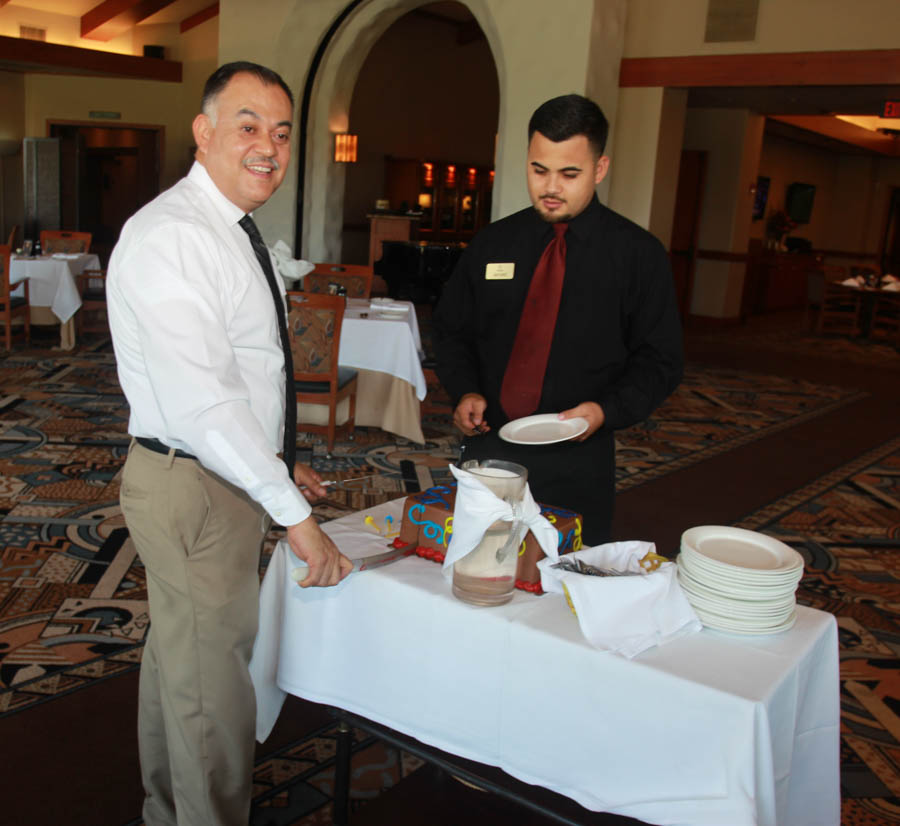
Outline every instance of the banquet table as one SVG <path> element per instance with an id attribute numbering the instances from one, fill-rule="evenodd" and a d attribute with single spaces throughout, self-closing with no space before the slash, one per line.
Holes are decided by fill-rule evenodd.
<path id="1" fill-rule="evenodd" d="M 375 310 L 368 300 L 348 299 L 342 325 L 339 355 L 339 365 L 358 369 L 358 378 L 355 420 L 357 425 L 378 427 L 420 444 L 425 441 L 421 428 L 420 404 L 426 394 L 426 383 L 421 365 L 422 343 L 414 306 L 411 302 L 390 302 L 395 305 L 407 307 L 406 312 L 392 312 Z M 300 406 L 299 422 L 323 423 L 322 406 Z"/>
<path id="2" fill-rule="evenodd" d="M 43 323 L 47 320 L 46 307 L 60 323 L 61 348 L 69 351 L 75 346 L 74 315 L 81 306 L 81 298 L 74 278 L 87 269 L 100 269 L 99 256 L 92 254 L 59 254 L 36 257 L 15 256 L 11 258 L 10 274 L 11 284 L 15 285 L 28 279 L 29 285 L 29 301 L 32 308 L 32 322 Z M 20 286 L 17 291 L 21 295 L 24 289 Z"/>
<path id="3" fill-rule="evenodd" d="M 504 607 L 476 608 L 454 599 L 438 564 L 415 556 L 350 576 L 333 588 L 300 589 L 289 576 L 297 561 L 283 541 L 277 545 L 265 575 L 260 597 L 260 625 L 250 669 L 257 696 L 257 738 L 264 741 L 274 725 L 286 693 L 342 709 L 456 756 L 501 768 L 516 779 L 560 793 L 590 810 L 628 816 L 648 823 L 699 826 L 837 826 L 840 817 L 837 625 L 832 615 L 800 606 L 794 627 L 776 636 L 738 636 L 706 629 L 628 659 L 589 646 L 562 595 L 517 593 Z M 388 514 L 399 525 L 403 498 L 322 525 L 341 550 L 353 559 L 383 550 L 387 541 L 365 525 L 366 515 L 382 526 Z"/>

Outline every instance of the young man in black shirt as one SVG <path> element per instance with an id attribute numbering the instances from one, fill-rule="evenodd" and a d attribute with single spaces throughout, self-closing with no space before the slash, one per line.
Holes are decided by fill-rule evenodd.
<path id="1" fill-rule="evenodd" d="M 584 515 L 583 540 L 588 545 L 610 541 L 615 485 L 614 431 L 645 419 L 679 385 L 683 366 L 681 329 L 666 250 L 652 234 L 600 204 L 594 190 L 608 172 L 610 160 L 603 154 L 609 125 L 598 105 L 580 95 L 568 95 L 549 100 L 536 110 L 529 123 L 527 179 L 532 206 L 487 226 L 471 241 L 447 285 L 435 314 L 435 344 L 438 376 L 455 403 L 454 422 L 466 436 L 462 458 L 502 458 L 525 465 L 535 500 L 575 510 Z M 574 439 L 547 445 L 519 445 L 499 439 L 498 430 L 508 421 L 534 413 L 554 413 L 561 419 L 584 417 L 588 428 Z"/>

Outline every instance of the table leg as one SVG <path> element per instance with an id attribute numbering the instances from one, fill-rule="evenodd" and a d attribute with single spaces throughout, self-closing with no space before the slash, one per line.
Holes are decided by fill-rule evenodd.
<path id="1" fill-rule="evenodd" d="M 350 767 L 352 751 L 352 731 L 349 723 L 343 717 L 339 715 L 335 769 L 335 778 L 333 804 L 333 826 L 347 826 L 349 818 Z"/>

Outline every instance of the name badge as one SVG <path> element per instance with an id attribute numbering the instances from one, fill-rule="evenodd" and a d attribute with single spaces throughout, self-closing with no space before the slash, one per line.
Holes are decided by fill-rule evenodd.
<path id="1" fill-rule="evenodd" d="M 514 262 L 508 263 L 491 263 L 486 265 L 485 272 L 485 280 L 509 280 L 513 278 L 514 274 Z"/>

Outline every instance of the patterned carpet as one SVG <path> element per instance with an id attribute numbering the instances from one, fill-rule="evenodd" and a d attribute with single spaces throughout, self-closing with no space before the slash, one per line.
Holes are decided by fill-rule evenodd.
<path id="1" fill-rule="evenodd" d="M 128 539 L 117 504 L 119 472 L 127 450 L 127 410 L 117 384 L 113 359 L 106 343 L 74 353 L 15 353 L 0 360 L 0 585 L 0 718 L 138 667 L 147 621 L 143 570 Z M 843 664 L 845 822 L 853 825 L 900 822 L 898 754 L 897 610 L 898 600 L 896 551 L 898 539 L 900 444 L 891 446 L 748 518 L 742 525 L 783 537 L 806 555 L 809 571 L 802 590 L 803 601 L 837 614 L 841 627 Z M 726 370 L 690 368 L 679 391 L 646 423 L 617 434 L 618 487 L 629 488 L 850 403 L 865 394 L 803 381 Z M 354 441 L 338 445 L 330 459 L 320 443 L 302 444 L 299 458 L 312 463 L 326 478 L 343 480 L 327 501 L 315 505 L 316 519 L 327 520 L 446 479 L 459 445 L 436 387 L 422 415 L 427 445 L 414 445 L 374 429 L 358 429 Z M 323 730 L 257 767 L 254 823 L 325 823 L 333 732 Z M 372 769 L 374 786 L 390 785 L 415 767 L 379 746 L 360 742 L 361 760 Z M 355 484 L 351 479 L 372 473 L 376 478 Z M 274 530 L 267 542 L 269 549 L 279 535 Z"/>
<path id="2" fill-rule="evenodd" d="M 868 826 L 900 822 L 900 437 L 742 520 L 738 526 L 775 536 L 803 553 L 807 568 L 798 592 L 799 602 L 836 615 L 840 638 L 842 726 L 841 761 L 843 826 Z"/>

